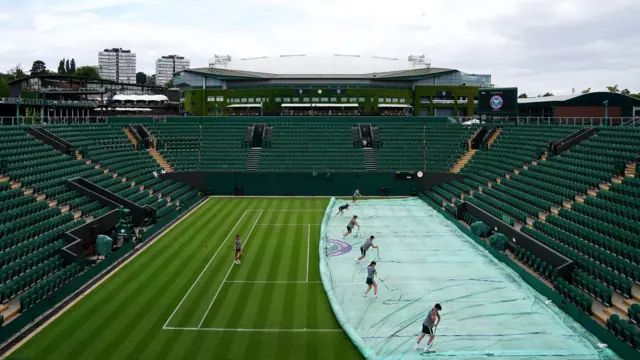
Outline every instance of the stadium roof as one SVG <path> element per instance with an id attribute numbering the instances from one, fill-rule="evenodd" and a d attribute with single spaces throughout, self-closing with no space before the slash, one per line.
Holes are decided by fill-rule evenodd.
<path id="1" fill-rule="evenodd" d="M 569 100 L 580 96 L 584 94 L 579 94 L 577 95 L 562 95 L 556 96 L 538 97 L 524 98 L 520 98 L 518 99 L 518 103 L 527 103 L 550 102 L 560 102 Z"/>
<path id="2" fill-rule="evenodd" d="M 555 106 L 602 106 L 604 101 L 608 101 L 609 106 L 631 106 L 640 107 L 640 99 L 625 94 L 606 92 L 591 92 L 584 94 L 564 95 L 543 97 L 521 98 L 518 99 L 518 105 L 526 107 Z"/>
<path id="3" fill-rule="evenodd" d="M 135 101 L 133 102 L 142 101 L 156 101 L 160 102 L 164 101 L 168 101 L 168 100 L 167 96 L 163 95 L 131 95 L 119 94 L 114 96 L 113 96 L 112 100 L 117 101 Z"/>
<path id="4" fill-rule="evenodd" d="M 63 75 L 55 73 L 50 73 L 46 74 L 40 74 L 32 75 L 17 79 L 10 82 L 9 85 L 17 84 L 32 79 L 37 79 L 55 81 L 79 83 L 102 84 L 120 85 L 130 87 L 136 87 L 156 89 L 164 89 L 162 86 L 119 82 L 109 79 L 95 78 L 72 75 Z"/>
<path id="5" fill-rule="evenodd" d="M 358 74 L 280 74 L 227 69 L 221 68 L 200 68 L 184 70 L 184 72 L 188 72 L 213 77 L 231 79 L 326 79 L 372 79 L 399 80 L 415 78 L 425 78 L 433 76 L 458 71 L 453 69 L 437 68 L 423 68 L 382 72 L 378 72 Z"/>

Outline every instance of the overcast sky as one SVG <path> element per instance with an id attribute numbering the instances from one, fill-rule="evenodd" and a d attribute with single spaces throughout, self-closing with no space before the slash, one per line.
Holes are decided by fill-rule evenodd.
<path id="1" fill-rule="evenodd" d="M 550 91 L 556 94 L 568 94 L 588 87 L 603 91 L 608 84 L 640 93 L 640 32 L 632 24 L 640 19 L 640 1 L 630 0 L 313 0 L 0 0 L 0 71 L 4 72 L 19 62 L 27 71 L 36 58 L 45 61 L 49 69 L 56 71 L 60 58 L 75 58 L 77 65 L 97 65 L 97 52 L 105 48 L 122 47 L 136 52 L 138 70 L 153 74 L 155 59 L 161 55 L 178 54 L 191 59 L 192 67 L 204 67 L 213 54 L 231 54 L 234 58 L 284 54 L 317 53 L 369 54 L 404 58 L 410 54 L 425 54 L 434 67 L 454 68 L 471 73 L 491 73 L 497 86 L 518 86 L 520 91 L 535 95 Z"/>

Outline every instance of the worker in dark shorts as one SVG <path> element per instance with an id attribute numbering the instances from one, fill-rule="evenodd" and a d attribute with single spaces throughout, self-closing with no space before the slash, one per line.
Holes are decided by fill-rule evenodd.
<path id="1" fill-rule="evenodd" d="M 374 298 L 378 298 L 377 291 L 377 284 L 374 279 L 374 278 L 377 272 L 375 271 L 376 262 L 374 261 L 373 260 L 367 268 L 367 280 L 366 278 L 367 289 L 365 293 L 364 292 L 364 297 L 367 297 L 369 292 L 373 286 L 374 292 Z"/>
<path id="2" fill-rule="evenodd" d="M 349 205 L 347 202 L 347 204 L 340 206 L 339 209 L 338 213 L 335 215 L 343 215 L 343 214 L 345 210 L 349 210 Z"/>
<path id="3" fill-rule="evenodd" d="M 425 336 L 425 335 L 429 335 L 429 339 L 424 349 L 425 352 L 429 350 L 432 344 L 435 334 L 435 329 L 439 324 L 441 319 L 439 313 L 442 309 L 441 304 L 436 304 L 429 312 L 426 318 L 423 323 L 421 333 L 418 338 L 415 347 L 416 350 L 419 349 L 419 345 L 421 341 Z"/>
<path id="4" fill-rule="evenodd" d="M 366 257 L 366 252 L 367 252 L 369 248 L 378 248 L 378 246 L 374 245 L 373 244 L 374 237 L 373 235 L 368 239 L 366 240 L 360 248 L 361 256 L 355 260 L 358 263 L 363 259 Z"/>
<path id="5" fill-rule="evenodd" d="M 234 263 L 236 264 L 240 264 L 240 258 L 242 255 L 242 244 L 240 239 L 240 235 L 236 235 L 234 247 L 235 251 L 235 259 Z"/>
<path id="6" fill-rule="evenodd" d="M 362 196 L 359 190 L 360 189 L 356 189 L 353 194 L 352 199 L 352 204 L 356 204 L 358 197 Z"/>
<path id="7" fill-rule="evenodd" d="M 352 233 L 353 228 L 356 226 L 359 228 L 360 227 L 357 221 L 358 216 L 354 215 L 347 226 L 347 232 L 342 236 L 345 237 L 345 238 Z"/>

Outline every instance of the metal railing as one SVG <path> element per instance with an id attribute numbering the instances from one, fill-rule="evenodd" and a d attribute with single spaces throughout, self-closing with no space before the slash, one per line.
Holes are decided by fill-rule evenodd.
<path id="1" fill-rule="evenodd" d="M 493 125 L 508 124 L 531 125 L 567 125 L 590 126 L 619 126 L 640 127 L 640 117 L 611 117 L 607 118 L 597 117 L 561 117 L 557 118 L 547 117 L 516 117 L 494 118 L 483 118 L 478 116 L 466 117 L 445 117 L 439 116 L 433 117 L 415 116 L 375 116 L 376 118 L 405 119 L 413 121 L 436 122 L 441 123 L 443 119 L 447 119 L 447 123 L 454 124 L 468 123 Z M 0 126 L 5 125 L 38 124 L 43 123 L 90 123 L 109 122 L 109 119 L 115 120 L 128 118 L 153 119 L 153 122 L 163 122 L 168 117 L 175 118 L 184 118 L 184 121 L 189 121 L 191 117 L 178 115 L 159 115 L 144 114 L 140 115 L 106 116 L 44 116 L 44 122 L 40 115 L 23 115 L 19 117 L 0 117 Z M 307 118 L 311 120 L 315 116 L 276 116 L 284 119 Z M 336 118 L 344 118 L 344 121 L 356 120 L 359 116 L 336 116 Z M 210 116 L 211 119 L 223 120 L 226 116 Z M 228 118 L 241 118 L 242 116 L 235 115 Z M 316 118 L 325 119 L 327 115 L 323 115 Z M 197 116 L 198 121 L 207 117 Z"/>
<path id="2" fill-rule="evenodd" d="M 46 88 L 41 88 L 38 92 L 45 93 L 106 93 L 107 91 L 106 87 L 102 87 L 90 88 L 92 87 L 84 88 L 63 88 L 50 87 Z"/>
<path id="3" fill-rule="evenodd" d="M 54 100 L 49 100 L 26 98 L 0 98 L 0 104 L 5 104 L 43 106 L 58 106 L 81 107 L 94 107 L 98 106 L 99 102 L 93 101 L 76 101 Z"/>

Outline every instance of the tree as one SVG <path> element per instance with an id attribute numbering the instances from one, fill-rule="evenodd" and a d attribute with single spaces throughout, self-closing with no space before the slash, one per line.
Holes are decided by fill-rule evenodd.
<path id="1" fill-rule="evenodd" d="M 151 86 L 155 86 L 156 84 L 156 74 L 154 74 L 147 77 L 147 81 L 146 85 Z"/>
<path id="2" fill-rule="evenodd" d="M 70 73 L 73 74 L 76 72 L 76 66 L 75 59 L 73 58 L 71 59 L 70 68 Z"/>
<path id="3" fill-rule="evenodd" d="M 7 75 L 3 74 L 0 74 L 0 98 L 4 98 L 9 97 L 9 89 Z"/>
<path id="4" fill-rule="evenodd" d="M 136 75 L 136 84 L 141 85 L 142 85 L 146 84 L 148 79 L 147 75 L 143 72 L 138 72 Z"/>
<path id="5" fill-rule="evenodd" d="M 173 81 L 171 80 L 165 84 L 165 88 L 167 88 L 168 89 L 173 87 Z"/>
<path id="6" fill-rule="evenodd" d="M 613 85 L 615 86 L 608 86 L 606 87 L 609 92 L 614 93 L 619 93 L 618 85 Z"/>
<path id="7" fill-rule="evenodd" d="M 66 74 L 70 74 L 72 73 L 70 69 L 70 60 L 68 59 L 66 59 L 65 66 L 65 72 Z"/>
<path id="8" fill-rule="evenodd" d="M 7 80 L 10 82 L 27 76 L 23 70 L 21 64 L 17 64 L 17 65 L 10 69 L 7 75 Z"/>
<path id="9" fill-rule="evenodd" d="M 46 64 L 41 60 L 37 60 L 33 62 L 32 67 L 29 74 L 34 75 L 43 74 L 47 73 Z"/>
<path id="10" fill-rule="evenodd" d="M 77 69 L 74 75 L 83 77 L 99 79 L 100 78 L 97 67 L 93 66 L 82 66 L 78 68 Z"/>
<path id="11" fill-rule="evenodd" d="M 64 59 L 61 59 L 59 63 L 57 72 L 61 75 L 65 74 Z"/>
<path id="12" fill-rule="evenodd" d="M 547 97 L 554 96 L 554 94 L 550 92 L 548 92 L 543 95 L 541 96 L 543 97 Z"/>
<path id="13" fill-rule="evenodd" d="M 591 88 L 590 87 L 586 89 L 581 91 L 581 94 L 587 94 L 591 92 Z"/>
<path id="14" fill-rule="evenodd" d="M 627 89 L 623 89 L 620 93 L 624 95 L 630 95 L 631 92 Z"/>
<path id="15" fill-rule="evenodd" d="M 519 95 L 518 98 L 528 98 L 528 95 L 525 93 L 523 93 Z"/>

